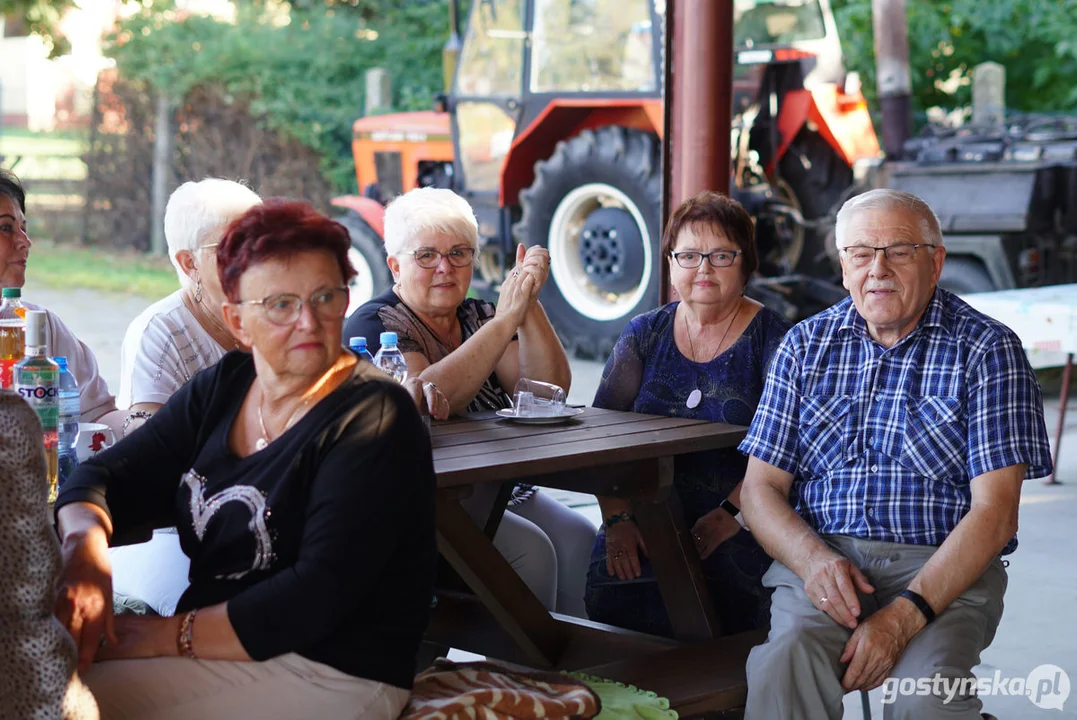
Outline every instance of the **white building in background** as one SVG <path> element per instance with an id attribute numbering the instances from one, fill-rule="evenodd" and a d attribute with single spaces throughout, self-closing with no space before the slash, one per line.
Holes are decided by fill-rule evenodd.
<path id="1" fill-rule="evenodd" d="M 12 27 L 0 16 L 0 120 L 4 126 L 28 127 L 35 130 L 44 130 L 53 128 L 55 114 L 54 69 L 47 57 L 47 51 L 42 40 L 36 36 L 11 36 Z"/>
<path id="2" fill-rule="evenodd" d="M 37 36 L 24 34 L 0 17 L 0 127 L 21 127 L 36 131 L 48 131 L 59 127 L 87 126 L 92 108 L 93 89 L 100 71 L 113 65 L 113 61 L 101 54 L 101 38 L 117 20 L 138 10 L 142 3 L 123 0 L 79 0 L 78 6 L 68 11 L 61 23 L 61 31 L 70 43 L 70 54 L 50 60 L 44 42 Z M 233 20 L 235 9 L 231 0 L 177 0 L 176 9 L 190 13 L 211 15 L 225 20 Z"/>

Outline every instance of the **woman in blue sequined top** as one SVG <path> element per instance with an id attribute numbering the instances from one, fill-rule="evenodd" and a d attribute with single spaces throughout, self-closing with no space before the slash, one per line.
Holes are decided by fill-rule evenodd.
<path id="1" fill-rule="evenodd" d="M 663 239 L 663 249 L 670 257 L 670 281 L 681 300 L 636 317 L 626 327 L 606 364 L 593 406 L 605 408 L 749 426 L 760 398 L 768 362 L 790 324 L 742 293 L 758 264 L 752 219 L 738 202 L 718 193 L 704 192 L 686 201 L 672 214 Z M 748 460 L 735 447 L 677 457 L 673 481 L 695 542 L 716 608 L 727 630 L 734 632 L 766 626 L 770 604 L 760 580 L 771 560 L 738 521 L 739 490 Z M 599 497 L 604 523 L 593 550 L 585 596 L 590 619 L 653 634 L 673 634 L 629 501 Z"/>

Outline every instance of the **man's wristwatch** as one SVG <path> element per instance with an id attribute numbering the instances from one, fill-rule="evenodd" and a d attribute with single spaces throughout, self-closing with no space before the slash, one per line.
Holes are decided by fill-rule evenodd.
<path id="1" fill-rule="evenodd" d="M 739 509 L 731 500 L 727 498 L 720 505 L 720 507 L 730 514 L 742 527 L 745 527 L 742 513 Z"/>

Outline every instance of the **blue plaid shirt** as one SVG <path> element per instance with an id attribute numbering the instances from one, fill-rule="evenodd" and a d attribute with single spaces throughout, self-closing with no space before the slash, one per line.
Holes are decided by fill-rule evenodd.
<path id="1" fill-rule="evenodd" d="M 870 338 L 865 322 L 848 299 L 799 324 L 786 335 L 773 358 L 757 413 L 739 450 L 795 475 L 792 498 L 797 511 L 816 532 L 917 545 L 940 545 L 968 511 L 971 504 L 970 478 L 1020 463 L 1028 464 L 1026 478 L 1045 477 L 1052 471 L 1040 389 L 1016 335 L 1008 327 L 980 313 L 949 292 L 938 288 L 914 331 L 887 350 Z M 1018 543 L 1013 538 L 1002 553 L 1012 552 Z"/>

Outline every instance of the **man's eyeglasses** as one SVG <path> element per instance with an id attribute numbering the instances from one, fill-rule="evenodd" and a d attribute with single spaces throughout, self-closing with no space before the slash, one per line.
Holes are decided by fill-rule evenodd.
<path id="1" fill-rule="evenodd" d="M 434 269 L 440 265 L 442 257 L 447 257 L 451 266 L 459 268 L 466 267 L 472 263 L 475 255 L 475 249 L 470 247 L 459 247 L 451 249 L 448 253 L 442 253 L 432 248 L 422 248 L 402 253 L 414 256 L 416 263 L 423 269 Z"/>
<path id="2" fill-rule="evenodd" d="M 705 257 L 710 265 L 717 268 L 728 267 L 733 264 L 737 256 L 744 253 L 740 250 L 718 250 L 706 254 L 693 251 L 675 252 L 671 254 L 679 266 L 685 269 L 692 269 L 700 267 Z"/>
<path id="3" fill-rule="evenodd" d="M 855 267 L 865 267 L 873 263 L 877 252 L 882 251 L 886 260 L 891 264 L 897 266 L 909 265 L 916 258 L 918 249 L 922 247 L 934 249 L 938 246 L 934 244 L 916 244 L 901 243 L 882 247 L 875 247 L 863 245 L 851 245 L 841 248 L 849 262 Z"/>
<path id="4" fill-rule="evenodd" d="M 300 316 L 304 302 L 308 301 L 314 313 L 321 319 L 330 321 L 342 319 L 346 312 L 349 300 L 349 290 L 345 287 L 321 289 L 305 301 L 297 295 L 285 293 L 269 296 L 261 300 L 250 300 L 237 303 L 239 305 L 248 305 L 261 306 L 270 322 L 282 326 L 294 324 Z"/>

